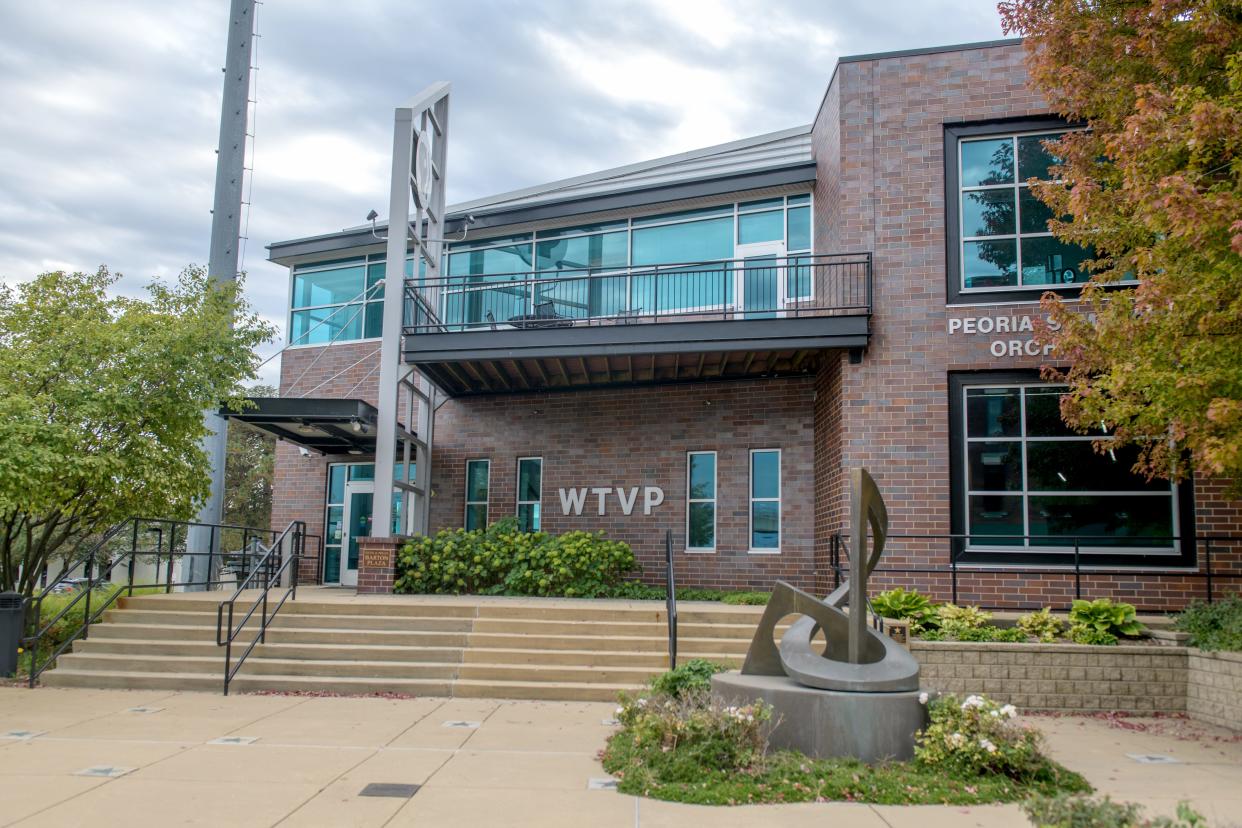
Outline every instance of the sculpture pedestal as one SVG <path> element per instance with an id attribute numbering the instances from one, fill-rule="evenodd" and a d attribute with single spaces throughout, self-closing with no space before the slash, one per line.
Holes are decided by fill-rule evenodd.
<path id="1" fill-rule="evenodd" d="M 918 702 L 920 691 L 880 692 L 851 692 L 824 690 L 804 686 L 784 676 L 743 675 L 735 671 L 712 676 L 712 695 L 726 704 L 741 706 L 761 700 L 772 706 L 777 724 L 769 737 L 772 748 L 796 750 L 814 758 L 856 758 L 868 764 L 888 759 L 907 760 L 913 758 L 914 734 L 927 723 L 927 707 Z"/>

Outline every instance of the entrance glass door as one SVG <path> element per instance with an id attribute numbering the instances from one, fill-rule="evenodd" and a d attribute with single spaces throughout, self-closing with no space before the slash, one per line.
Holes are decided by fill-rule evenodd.
<path id="1" fill-rule="evenodd" d="M 344 508 L 344 523 L 346 534 L 340 570 L 340 582 L 342 586 L 356 585 L 357 581 L 359 552 L 358 542 L 359 538 L 370 536 L 373 512 L 374 484 L 373 480 L 351 480 L 346 485 L 346 494 Z"/>
<path id="2" fill-rule="evenodd" d="M 741 319 L 771 318 L 779 315 L 785 304 L 785 283 L 783 261 L 785 251 L 783 242 L 764 242 L 736 246 L 736 257 L 742 261 L 736 272 L 736 291 L 739 311 L 736 317 Z"/>

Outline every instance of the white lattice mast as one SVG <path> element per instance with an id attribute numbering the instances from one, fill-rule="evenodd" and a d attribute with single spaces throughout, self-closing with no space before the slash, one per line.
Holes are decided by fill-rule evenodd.
<path id="1" fill-rule="evenodd" d="M 407 302 L 411 302 L 413 323 L 422 314 L 412 285 L 405 275 L 406 251 L 414 251 L 413 278 L 424 272 L 430 285 L 437 286 L 443 236 L 450 83 L 442 82 L 431 85 L 395 111 L 379 385 L 374 508 L 371 532 L 373 537 L 390 537 L 395 492 L 404 490 L 396 526 L 421 535 L 428 530 L 434 413 L 437 402 L 435 389 L 404 362 L 402 344 Z M 414 480 L 393 480 L 398 454 L 407 474 L 410 462 L 416 463 Z M 438 307 L 438 287 L 421 291 L 429 308 Z"/>

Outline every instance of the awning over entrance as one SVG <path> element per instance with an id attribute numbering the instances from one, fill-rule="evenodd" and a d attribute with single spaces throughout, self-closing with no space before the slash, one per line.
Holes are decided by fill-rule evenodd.
<path id="1" fill-rule="evenodd" d="M 256 397 L 247 399 L 252 405 L 237 413 L 224 406 L 220 411 L 221 416 L 245 423 L 268 432 L 279 438 L 322 454 L 371 454 L 375 452 L 378 409 L 363 400 L 324 398 L 284 398 Z"/>

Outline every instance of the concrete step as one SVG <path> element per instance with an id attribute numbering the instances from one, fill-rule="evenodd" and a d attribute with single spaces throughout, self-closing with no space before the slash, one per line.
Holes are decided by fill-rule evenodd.
<path id="1" fill-rule="evenodd" d="M 353 615 L 289 614 L 283 609 L 269 622 L 275 626 L 294 628 L 315 628 L 319 629 L 342 628 L 361 630 L 393 630 L 419 632 L 469 632 L 475 622 L 472 618 L 449 617 Z M 215 615 L 193 612 L 139 609 L 109 610 L 103 617 L 106 622 L 178 626 L 215 626 Z M 239 607 L 234 616 L 234 624 L 239 623 L 245 612 Z M 228 623 L 227 614 L 223 622 Z M 260 618 L 258 613 L 252 618 Z"/>
<path id="2" fill-rule="evenodd" d="M 638 691 L 642 685 L 618 685 L 485 680 L 443 681 L 436 680 L 260 675 L 242 675 L 232 680 L 231 693 L 268 691 L 287 692 L 303 691 L 357 695 L 389 693 L 417 696 L 552 700 L 561 701 L 613 701 L 621 690 Z M 59 667 L 44 674 L 44 685 L 59 687 L 84 687 L 110 689 L 185 690 L 220 693 L 223 683 L 220 675 L 166 672 L 162 673 L 85 671 Z"/>
<path id="3" fill-rule="evenodd" d="M 516 649 L 508 648 L 394 647 L 360 645 L 348 648 L 349 657 L 369 661 L 392 661 L 454 663 L 462 662 L 504 664 L 552 664 L 595 667 L 642 667 L 666 669 L 667 653 L 637 653 L 576 650 Z M 212 641 L 153 640 L 133 638 L 103 638 L 94 635 L 73 645 L 74 652 L 95 653 L 223 658 L 223 650 Z M 337 644 L 259 644 L 254 651 L 254 656 L 311 660 L 339 660 L 343 651 Z M 704 658 L 731 666 L 739 666 L 744 658 L 744 649 L 732 654 L 694 652 L 683 649 L 679 650 L 681 659 Z"/>

